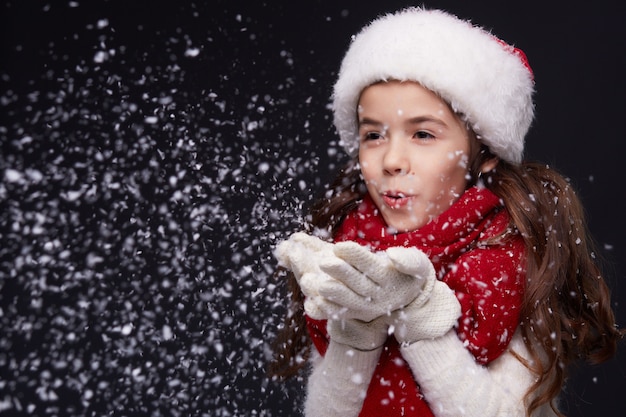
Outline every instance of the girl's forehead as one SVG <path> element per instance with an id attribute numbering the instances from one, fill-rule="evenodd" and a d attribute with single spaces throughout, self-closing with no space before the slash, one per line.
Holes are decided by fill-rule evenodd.
<path id="1" fill-rule="evenodd" d="M 392 80 L 376 82 L 370 85 L 361 92 L 356 108 L 358 117 L 374 112 L 383 113 L 389 116 L 410 118 L 427 114 L 434 117 L 453 119 L 467 130 L 468 126 L 465 118 L 453 110 L 452 106 L 439 95 L 413 81 L 405 81 Z"/>
<path id="2" fill-rule="evenodd" d="M 442 108 L 446 108 L 451 109 L 450 104 L 438 94 L 414 81 L 409 81 L 390 80 L 386 81 L 380 81 L 370 84 L 362 90 L 357 101 L 357 105 L 363 101 L 364 96 L 370 95 L 374 93 L 390 95 L 391 97 L 395 96 L 399 98 L 403 97 L 404 98 L 413 96 L 416 97 L 427 98 L 433 102 L 438 102 Z"/>

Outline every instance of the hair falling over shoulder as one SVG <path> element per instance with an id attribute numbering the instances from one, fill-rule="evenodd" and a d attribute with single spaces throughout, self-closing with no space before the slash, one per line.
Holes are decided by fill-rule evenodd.
<path id="1" fill-rule="evenodd" d="M 501 198 L 511 217 L 511 222 L 524 239 L 527 256 L 527 279 L 525 295 L 521 311 L 521 328 L 524 339 L 533 357 L 533 362 L 529 367 L 538 377 L 529 394 L 528 415 L 542 404 L 552 401 L 563 388 L 569 365 L 578 360 L 596 364 L 608 360 L 616 353 L 618 341 L 623 337 L 624 331 L 618 329 L 611 303 L 610 291 L 602 275 L 594 242 L 588 230 L 583 205 L 569 181 L 554 169 L 542 164 L 527 162 L 517 166 L 500 161 L 495 169 L 485 177 L 485 186 Z"/>
<path id="2" fill-rule="evenodd" d="M 527 255 L 527 282 L 525 296 L 521 310 L 521 331 L 532 357 L 531 363 L 526 364 L 537 376 L 537 380 L 527 394 L 528 415 L 545 403 L 551 403 L 563 388 L 569 365 L 578 360 L 600 363 L 613 357 L 624 331 L 618 329 L 612 308 L 610 292 L 601 272 L 593 241 L 589 233 L 582 204 L 569 181 L 555 170 L 545 165 L 530 162 L 514 165 L 500 160 L 494 170 L 482 175 L 483 184 L 500 198 L 510 214 L 512 226 L 524 239 Z M 281 269 L 277 274 L 280 280 L 286 280 L 290 303 L 286 317 L 274 343 L 274 357 L 269 366 L 270 374 L 278 378 L 286 378 L 297 375 L 306 364 L 311 344 L 307 333 L 302 296 L 293 274 Z M 354 208 L 366 192 L 356 161 L 352 160 L 340 172 L 336 180 L 313 205 L 307 218 L 309 230 L 326 231 L 331 238 L 346 214 Z M 478 178 L 479 168 L 485 160 L 495 157 L 484 147 L 470 168 L 471 178 Z"/>

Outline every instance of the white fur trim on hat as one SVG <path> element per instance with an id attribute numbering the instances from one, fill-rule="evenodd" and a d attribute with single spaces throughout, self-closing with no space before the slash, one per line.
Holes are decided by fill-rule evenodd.
<path id="1" fill-rule="evenodd" d="M 521 163 L 524 147 L 524 139 L 532 121 L 534 112 L 532 97 L 534 90 L 533 75 L 522 51 L 506 44 L 485 30 L 443 11 L 408 8 L 396 13 L 382 16 L 365 27 L 353 40 L 343 60 L 333 94 L 334 123 L 340 136 L 340 143 L 351 156 L 358 154 L 357 104 L 362 90 L 373 83 L 386 80 L 415 81 L 437 94 L 450 104 L 453 110 L 462 115 L 480 139 L 500 158 L 513 163 Z"/>

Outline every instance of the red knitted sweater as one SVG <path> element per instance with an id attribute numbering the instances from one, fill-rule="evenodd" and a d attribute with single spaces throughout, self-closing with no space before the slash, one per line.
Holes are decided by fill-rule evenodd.
<path id="1" fill-rule="evenodd" d="M 393 246 L 414 246 L 425 252 L 432 261 L 439 278 L 455 291 L 462 308 L 462 315 L 458 322 L 457 334 L 479 363 L 486 364 L 498 357 L 506 348 L 519 322 L 519 311 L 523 295 L 525 271 L 524 243 L 518 234 L 512 234 L 500 239 L 491 239 L 507 231 L 509 216 L 497 197 L 487 189 L 475 187 L 468 190 L 445 212 L 418 230 L 407 233 L 389 234 L 385 222 L 370 198 L 366 197 L 357 209 L 346 217 L 335 236 L 335 241 L 352 240 L 376 250 L 384 250 Z M 386 343 L 369 386 L 359 417 L 429 416 L 433 415 L 400 351 L 395 338 L 390 337 Z M 329 342 L 324 322 L 307 317 L 308 329 L 314 345 L 321 355 L 325 354 Z"/>

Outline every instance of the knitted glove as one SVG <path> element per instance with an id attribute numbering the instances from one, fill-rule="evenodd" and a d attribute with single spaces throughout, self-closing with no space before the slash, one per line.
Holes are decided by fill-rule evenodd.
<path id="1" fill-rule="evenodd" d="M 334 258 L 333 248 L 333 244 L 302 232 L 297 232 L 292 235 L 286 240 L 279 243 L 274 251 L 274 255 L 277 259 L 280 265 L 292 271 L 302 291 L 305 296 L 304 307 L 306 314 L 312 318 L 320 320 L 328 318 L 317 306 L 317 300 L 320 296 L 318 292 L 318 285 L 332 279 L 318 267 L 320 260 L 329 257 Z"/>
<path id="2" fill-rule="evenodd" d="M 423 293 L 425 297 L 419 297 L 407 306 L 394 312 L 388 320 L 397 341 L 404 346 L 408 345 L 420 340 L 436 338 L 445 334 L 454 326 L 461 315 L 461 306 L 453 291 L 443 281 L 435 280 L 430 294 Z"/>
<path id="3" fill-rule="evenodd" d="M 424 288 L 430 286 L 435 279 L 434 268 L 426 255 L 416 248 L 394 247 L 383 252 L 373 253 L 369 249 L 354 242 L 342 242 L 334 245 L 334 257 L 325 258 L 319 264 L 320 269 L 334 279 L 320 282 L 317 288 L 318 293 L 322 298 L 316 299 L 317 309 L 323 311 L 329 317 L 360 320 L 368 323 L 381 316 L 388 315 L 394 310 L 404 307 L 417 298 Z"/>
<path id="4" fill-rule="evenodd" d="M 382 347 L 388 336 L 388 326 L 383 317 L 367 322 L 354 319 L 328 319 L 327 324 L 327 331 L 331 340 L 337 343 L 348 346 L 360 351 L 371 351 Z"/>

